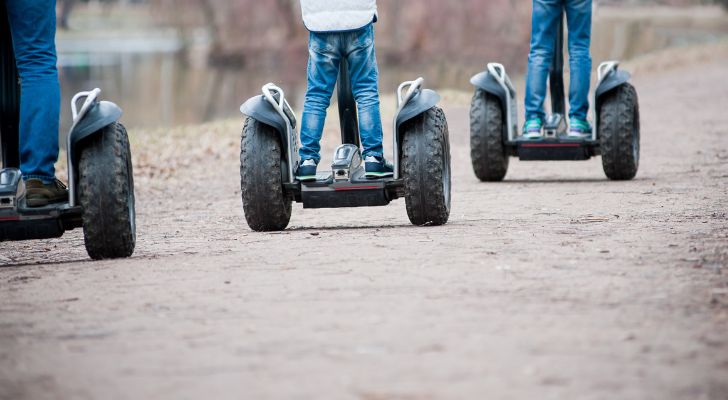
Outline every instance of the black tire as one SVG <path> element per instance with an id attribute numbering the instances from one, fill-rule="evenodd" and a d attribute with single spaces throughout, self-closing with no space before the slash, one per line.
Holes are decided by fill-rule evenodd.
<path id="1" fill-rule="evenodd" d="M 126 129 L 119 123 L 112 123 L 82 144 L 79 160 L 78 176 L 79 202 L 83 209 L 82 216 L 85 246 L 89 255 L 93 260 L 128 257 L 133 254 L 136 239 L 135 204 L 132 161 Z"/>
<path id="2" fill-rule="evenodd" d="M 471 103 L 470 116 L 470 133 L 471 161 L 474 173 L 480 181 L 500 181 L 504 179 L 508 169 L 509 159 L 503 136 L 505 122 L 500 102 L 496 97 L 480 89 L 476 89 Z"/>
<path id="3" fill-rule="evenodd" d="M 443 111 L 437 107 L 433 107 L 421 115 L 410 121 L 406 122 L 402 130 L 403 134 L 401 168 L 404 183 L 406 208 L 411 223 L 415 225 L 443 225 L 448 221 L 451 204 L 451 167 L 449 137 L 447 122 Z"/>
<path id="4" fill-rule="evenodd" d="M 614 180 L 629 180 L 635 177 L 638 170 L 640 151 L 640 126 L 638 96 L 634 87 L 627 82 L 608 93 L 600 104 L 599 127 L 600 142 L 603 170 L 608 178 Z"/>
<path id="5" fill-rule="evenodd" d="M 247 116 L 242 132 L 240 160 L 241 193 L 245 217 L 249 227 L 255 231 L 280 231 L 286 228 L 290 220 L 292 209 L 292 199 L 286 196 L 282 183 L 282 169 L 285 165 L 282 161 L 282 147 L 277 134 L 273 128 Z"/>

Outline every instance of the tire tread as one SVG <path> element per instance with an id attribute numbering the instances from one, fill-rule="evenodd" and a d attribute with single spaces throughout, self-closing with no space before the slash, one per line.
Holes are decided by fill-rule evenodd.
<path id="1" fill-rule="evenodd" d="M 599 135 L 603 169 L 607 177 L 612 180 L 630 180 L 636 175 L 639 164 L 639 109 L 637 93 L 634 87 L 627 83 L 614 89 L 602 102 L 600 108 Z M 637 135 L 637 150 L 635 158 L 633 135 Z"/>
<path id="2" fill-rule="evenodd" d="M 499 181 L 503 180 L 507 172 L 510 158 L 506 152 L 503 137 L 503 113 L 498 98 L 480 89 L 476 89 L 471 103 L 470 116 L 470 138 L 471 160 L 473 170 L 477 178 L 482 181 Z"/>
<path id="3" fill-rule="evenodd" d="M 450 210 L 450 193 L 445 192 L 446 188 L 450 191 L 450 183 L 443 185 L 443 179 L 450 179 L 449 133 L 446 119 L 443 111 L 437 107 L 433 107 L 422 115 L 406 123 L 402 130 L 404 133 L 402 145 L 402 173 L 404 181 L 406 209 L 411 223 L 415 225 L 443 225 L 448 221 Z"/>
<path id="4" fill-rule="evenodd" d="M 284 230 L 289 223 L 292 211 L 292 200 L 286 196 L 283 188 L 281 170 L 282 150 L 280 142 L 273 128 L 247 116 L 243 128 L 241 138 L 240 166 L 241 186 L 241 196 L 246 220 L 250 228 L 256 231 L 277 231 Z"/>
<path id="5" fill-rule="evenodd" d="M 127 133 L 123 125 L 119 123 L 112 123 L 99 134 L 92 137 L 82 150 L 79 160 L 79 201 L 83 209 L 82 216 L 85 246 L 91 259 L 103 259 L 128 257 L 133 254 L 136 242 L 135 221 L 131 220 L 135 214 L 133 175 L 130 148 Z"/>

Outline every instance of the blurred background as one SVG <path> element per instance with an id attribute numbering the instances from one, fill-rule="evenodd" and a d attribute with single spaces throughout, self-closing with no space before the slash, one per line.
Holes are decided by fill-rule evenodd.
<path id="1" fill-rule="evenodd" d="M 69 127 L 70 109 L 65 100 L 78 91 L 100 86 L 104 97 L 119 103 L 125 111 L 124 121 L 127 126 L 153 128 L 196 123 L 238 116 L 238 107 L 246 99 L 258 93 L 262 84 L 272 81 L 284 86 L 294 107 L 300 107 L 305 86 L 308 35 L 301 22 L 299 0 L 58 0 L 58 32 L 57 41 L 63 98 L 63 132 Z M 525 71 L 530 33 L 531 0 L 379 0 L 379 21 L 376 25 L 376 44 L 381 76 L 380 89 L 383 93 L 392 92 L 398 83 L 422 75 L 432 88 L 470 90 L 469 77 L 483 69 L 487 61 L 498 61 L 507 65 L 512 76 L 519 77 Z M 592 53 L 595 63 L 609 59 L 629 60 L 661 49 L 721 41 L 728 37 L 728 0 L 604 0 L 595 2 Z"/>

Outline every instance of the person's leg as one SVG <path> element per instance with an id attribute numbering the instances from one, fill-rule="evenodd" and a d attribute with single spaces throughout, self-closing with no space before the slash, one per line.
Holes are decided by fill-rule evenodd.
<path id="1" fill-rule="evenodd" d="M 588 98 L 589 92 L 592 62 L 590 54 L 590 45 L 592 10 L 592 0 L 566 0 L 566 11 L 568 27 L 568 40 L 570 75 L 569 104 L 570 104 L 569 117 L 585 122 L 589 109 L 589 102 Z"/>
<path id="2" fill-rule="evenodd" d="M 554 55 L 558 23 L 562 14 L 563 0 L 533 0 L 532 23 L 532 28 L 530 50 L 528 62 L 525 103 L 526 121 L 538 118 L 543 120 L 545 116 L 543 105 L 546 94 L 548 77 Z"/>
<path id="3" fill-rule="evenodd" d="M 302 160 L 314 160 L 317 164 L 320 159 L 320 142 L 324 126 L 326 111 L 330 104 L 331 97 L 336 83 L 341 57 L 338 47 L 339 34 L 335 33 L 323 34 L 311 33 L 309 43 L 309 58 L 307 72 L 308 78 L 308 84 L 305 96 L 304 109 L 301 121 L 301 146 L 299 153 Z"/>
<path id="4" fill-rule="evenodd" d="M 55 33 L 56 27 L 55 0 L 6 0 L 17 66 L 21 81 L 20 118 L 20 168 L 25 180 L 38 179 L 47 184 L 55 181 L 55 172 L 54 165 L 57 160 L 60 106 L 60 90 L 56 65 Z"/>
<path id="5" fill-rule="evenodd" d="M 372 24 L 358 31 L 346 34 L 348 39 L 347 56 L 353 95 L 357 103 L 360 135 L 363 149 L 363 157 L 371 156 L 380 159 L 384 157 L 382 140 L 383 140 L 378 83 L 378 70 L 374 46 L 374 34 Z"/>

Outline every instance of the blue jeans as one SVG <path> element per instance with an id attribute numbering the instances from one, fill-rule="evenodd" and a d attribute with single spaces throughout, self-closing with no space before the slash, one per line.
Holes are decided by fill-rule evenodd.
<path id="1" fill-rule="evenodd" d="M 525 106 L 527 120 L 536 117 L 543 119 L 545 115 L 543 105 L 546 94 L 548 77 L 554 56 L 558 28 L 563 9 L 565 10 L 568 27 L 568 46 L 570 73 L 569 102 L 569 116 L 581 119 L 586 119 L 589 108 L 588 98 L 592 63 L 589 50 L 590 46 L 592 11 L 592 0 L 533 0 L 532 31 L 527 76 Z"/>
<path id="2" fill-rule="evenodd" d="M 301 125 L 301 147 L 299 153 L 303 160 L 312 159 L 318 163 L 320 159 L 320 143 L 326 115 L 337 79 L 341 60 L 345 58 L 348 62 L 353 94 L 357 103 L 360 134 L 363 150 L 363 156 L 383 157 L 382 134 L 382 126 L 379 106 L 378 71 L 374 47 L 374 35 L 372 23 L 363 28 L 352 32 L 310 33 L 309 48 L 309 58 L 307 72 L 308 82 Z"/>
<path id="3" fill-rule="evenodd" d="M 19 134 L 20 152 L 20 166 L 24 179 L 40 179 L 47 184 L 55 179 L 55 170 L 54 165 L 58 157 L 58 143 L 60 104 L 60 90 L 56 65 L 55 33 L 56 29 L 55 0 L 6 0 L 16 62 L 21 82 L 21 88 Z"/>

